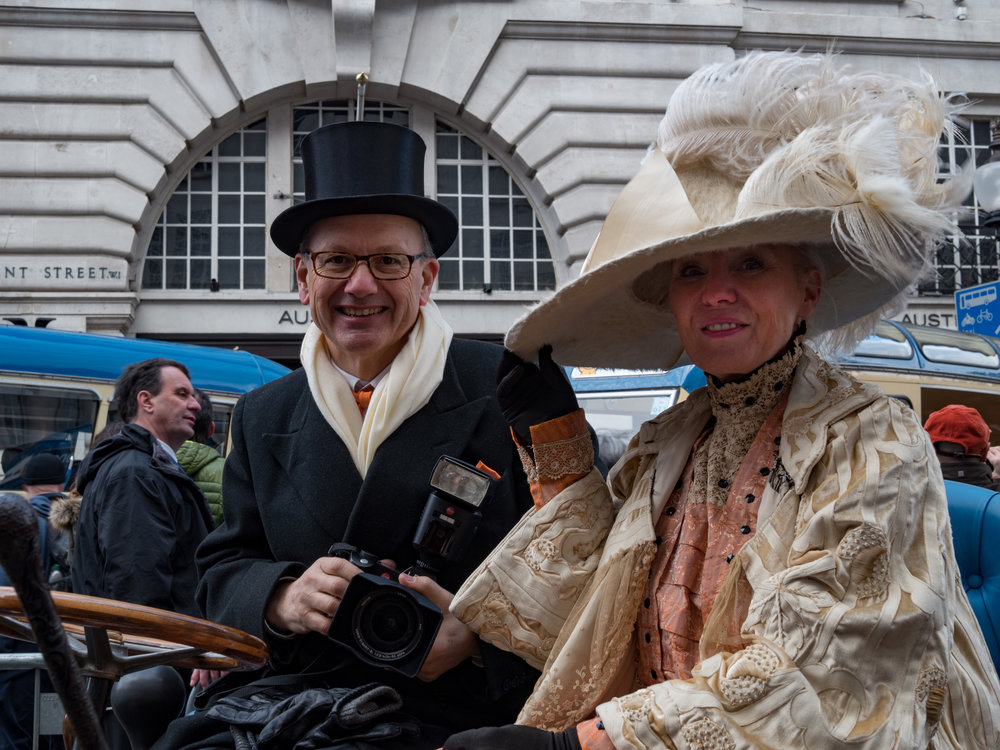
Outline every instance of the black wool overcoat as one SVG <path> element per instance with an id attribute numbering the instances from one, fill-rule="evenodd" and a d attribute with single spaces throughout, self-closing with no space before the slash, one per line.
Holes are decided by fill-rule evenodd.
<path id="1" fill-rule="evenodd" d="M 481 507 L 483 518 L 470 552 L 460 563 L 443 569 L 438 581 L 453 592 L 532 504 L 525 475 L 495 396 L 497 370 L 502 352 L 500 346 L 455 338 L 451 344 L 442 381 L 428 404 L 404 422 L 379 448 L 365 479 L 361 478 L 345 446 L 317 409 L 302 369 L 244 395 L 233 417 L 233 448 L 226 461 L 224 485 L 224 523 L 204 540 L 197 555 L 201 579 L 197 597 L 206 617 L 265 638 L 271 649 L 271 670 L 282 673 L 336 669 L 345 683 L 383 682 L 395 686 L 404 697 L 404 708 L 427 722 L 455 729 L 512 722 L 538 673 L 514 657 L 484 645 L 484 669 L 466 662 L 430 684 L 361 663 L 319 633 L 280 639 L 264 627 L 264 610 L 270 594 L 281 577 L 299 575 L 335 542 L 348 543 L 406 568 L 417 560 L 411 540 L 430 491 L 429 478 L 437 459 L 444 454 L 472 464 L 482 461 L 501 475 L 491 499 Z"/>

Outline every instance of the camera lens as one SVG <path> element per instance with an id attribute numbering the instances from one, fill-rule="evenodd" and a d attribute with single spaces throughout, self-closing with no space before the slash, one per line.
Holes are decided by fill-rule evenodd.
<path id="1" fill-rule="evenodd" d="M 405 590 L 383 587 L 367 593 L 360 601 L 355 610 L 353 620 L 353 636 L 359 648 L 374 658 L 384 661 L 395 661 L 406 657 L 420 644 L 423 622 L 417 603 Z"/>

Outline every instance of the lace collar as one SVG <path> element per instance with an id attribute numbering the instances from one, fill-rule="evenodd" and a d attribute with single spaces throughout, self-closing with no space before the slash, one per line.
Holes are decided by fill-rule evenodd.
<path id="1" fill-rule="evenodd" d="M 764 421 L 789 387 L 801 354 L 804 332 L 797 331 L 788 348 L 783 354 L 763 364 L 751 373 L 737 381 L 720 383 L 712 376 L 708 377 L 707 392 L 709 396 L 713 418 L 706 433 L 695 445 L 693 459 L 692 502 L 711 502 L 717 505 L 725 504 L 728 494 L 727 488 L 733 481 L 741 463 Z"/>

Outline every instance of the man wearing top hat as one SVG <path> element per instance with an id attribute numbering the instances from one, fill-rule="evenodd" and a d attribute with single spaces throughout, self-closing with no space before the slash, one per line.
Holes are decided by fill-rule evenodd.
<path id="1" fill-rule="evenodd" d="M 206 617 L 265 638 L 272 656 L 264 677 L 317 672 L 324 687 L 353 687 L 375 682 L 392 687 L 402 697 L 402 714 L 416 719 L 419 737 L 405 720 L 401 735 L 372 744 L 354 739 L 321 747 L 435 748 L 456 728 L 512 721 L 538 674 L 519 659 L 482 644 L 446 610 L 451 594 L 532 504 L 528 484 L 494 394 L 501 347 L 455 338 L 430 297 L 440 257 L 457 237 L 457 220 L 445 206 L 423 196 L 424 143 L 414 131 L 388 123 L 351 122 L 321 127 L 302 141 L 307 200 L 284 211 L 271 225 L 270 235 L 280 250 L 293 257 L 300 299 L 312 316 L 301 347 L 302 368 L 243 397 L 233 416 L 233 449 L 226 463 L 224 522 L 199 547 L 199 603 Z M 443 454 L 498 474 L 492 495 L 480 508 L 483 517 L 466 558 L 442 567 L 435 581 L 402 574 L 401 583 L 427 596 L 446 613 L 433 645 L 416 678 L 363 662 L 325 636 L 350 580 L 360 570 L 346 559 L 326 554 L 333 543 L 347 543 L 403 570 L 416 563 L 413 534 L 427 500 L 432 469 Z M 176 722 L 158 747 L 231 747 L 227 725 L 199 715 Z"/>

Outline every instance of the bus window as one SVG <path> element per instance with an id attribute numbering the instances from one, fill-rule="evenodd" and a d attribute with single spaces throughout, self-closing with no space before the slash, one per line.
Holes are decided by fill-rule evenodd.
<path id="1" fill-rule="evenodd" d="M 589 423 L 597 430 L 625 431 L 630 436 L 635 433 L 642 424 L 676 403 L 679 391 L 678 387 L 669 389 L 653 389 L 641 391 L 626 391 L 591 393 L 585 392 L 576 394 L 580 405 L 586 411 Z"/>
<path id="2" fill-rule="evenodd" d="M 233 402 L 223 402 L 213 399 L 213 420 L 215 428 L 212 436 L 209 440 L 209 444 L 216 448 L 224 455 L 228 452 L 227 447 L 229 444 L 229 431 L 234 404 Z"/>
<path id="3" fill-rule="evenodd" d="M 853 352 L 853 356 L 864 357 L 894 359 L 907 360 L 913 358 L 914 352 L 904 333 L 897 328 L 884 322 L 880 322 L 875 332 L 861 341 Z"/>
<path id="4" fill-rule="evenodd" d="M 1000 357 L 995 349 L 983 338 L 976 336 L 969 336 L 945 329 L 911 327 L 910 329 L 924 357 L 930 361 L 945 364 L 986 368 L 996 370 L 1000 367 Z"/>
<path id="5" fill-rule="evenodd" d="M 20 489 L 23 468 L 32 455 L 46 451 L 62 456 L 68 469 L 85 455 L 89 448 L 100 405 L 100 396 L 91 390 L 32 384 L 0 383 L 0 480 L 0 489 Z"/>

